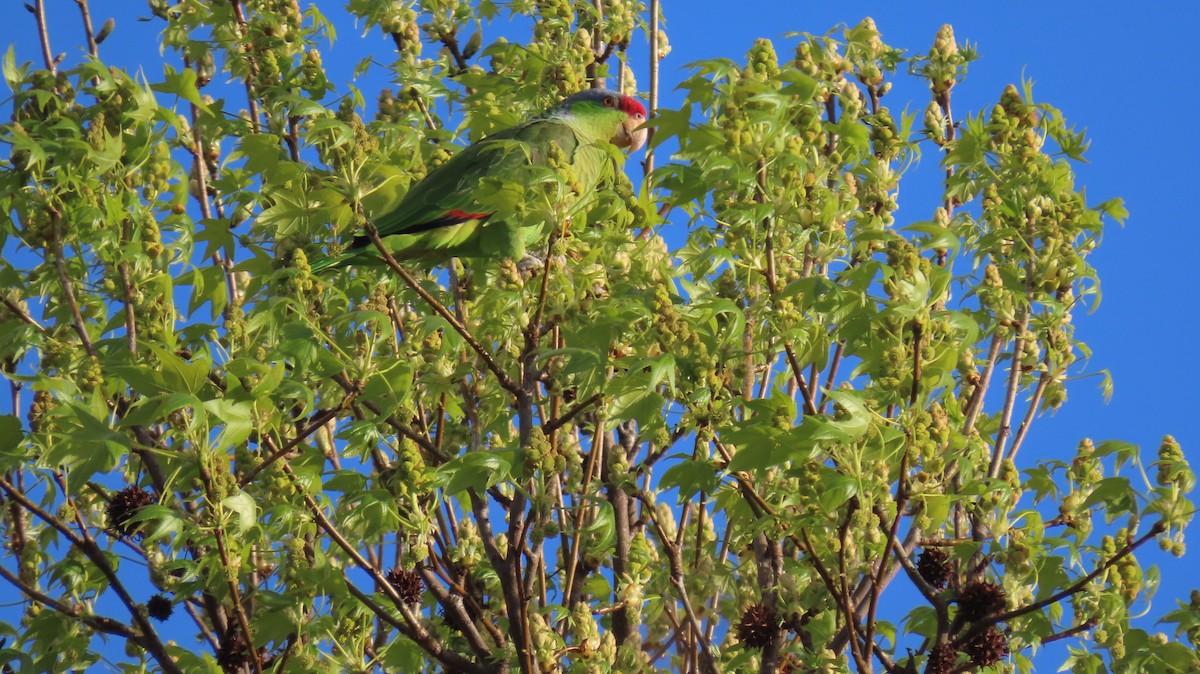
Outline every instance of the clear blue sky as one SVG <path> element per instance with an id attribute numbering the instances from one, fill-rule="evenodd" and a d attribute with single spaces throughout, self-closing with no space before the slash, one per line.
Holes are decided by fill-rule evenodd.
<path id="1" fill-rule="evenodd" d="M 1107 405 L 1100 397 L 1099 378 L 1078 380 L 1069 387 L 1070 401 L 1057 415 L 1040 418 L 1017 464 L 1026 468 L 1037 458 L 1069 459 L 1081 437 L 1127 440 L 1139 444 L 1150 461 L 1163 434 L 1175 434 L 1194 466 L 1200 465 L 1199 395 L 1200 361 L 1193 353 L 1200 303 L 1193 289 L 1199 272 L 1193 259 L 1200 247 L 1200 231 L 1191 212 L 1200 135 L 1187 127 L 1200 104 L 1194 73 L 1196 33 L 1200 12 L 1191 3 L 1067 2 L 808 2 L 796 0 L 663 0 L 672 52 L 663 65 L 664 104 L 679 99 L 668 92 L 682 77 L 684 63 L 712 57 L 741 58 L 758 36 L 775 39 L 782 55 L 791 45 L 787 32 L 823 33 L 839 24 L 853 25 L 866 16 L 873 16 L 887 43 L 914 53 L 927 50 L 940 24 L 953 23 L 958 38 L 977 44 L 982 58 L 973 64 L 966 83 L 954 91 L 958 116 L 994 102 L 1005 85 L 1026 78 L 1034 81 L 1036 98 L 1059 107 L 1073 124 L 1089 129 L 1091 163 L 1075 169 L 1093 204 L 1120 195 L 1132 214 L 1125 227 L 1109 226 L 1101 247 L 1090 257 L 1103 279 L 1103 302 L 1097 313 L 1077 316 L 1078 336 L 1094 349 L 1088 371 L 1111 370 L 1116 392 Z M 144 2 L 92 2 L 96 24 L 116 12 L 117 31 L 100 49 L 105 60 L 127 67 L 158 61 L 157 23 L 137 23 L 135 17 L 147 14 Z M 372 53 L 383 63 L 389 59 L 393 45 L 375 32 L 360 40 L 361 31 L 346 23 L 341 2 L 318 3 L 339 25 L 339 40 L 324 58 L 340 91 L 358 59 Z M 1148 556 L 1161 565 L 1164 581 L 1150 615 L 1161 615 L 1200 583 L 1186 568 L 1195 566 L 1196 550 L 1190 564 L 1153 551 Z M 19 60 L 39 61 L 32 16 L 10 1 L 0 44 L 15 43 Z M 73 51 L 82 38 L 74 1 L 48 0 L 55 51 Z M 898 224 L 928 219 L 937 201 L 933 190 L 907 187 L 901 195 Z M 899 86 L 884 102 L 895 108 L 923 109 L 927 99 L 919 88 Z M 386 85 L 383 69 L 375 69 L 358 86 L 368 93 Z M 930 173 L 937 159 L 928 155 L 916 171 Z M 635 63 L 640 84 L 648 82 L 646 70 Z M 1040 671 L 1055 670 L 1042 659 Z"/>

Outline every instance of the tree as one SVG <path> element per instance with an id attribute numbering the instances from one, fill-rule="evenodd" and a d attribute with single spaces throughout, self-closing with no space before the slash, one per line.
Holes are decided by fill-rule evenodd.
<path id="1" fill-rule="evenodd" d="M 79 1 L 88 55 L 67 61 L 53 55 L 42 2 L 31 5 L 43 49 L 37 66 L 9 48 L 2 71 L 13 93 L 13 118 L 0 128 L 11 154 L 2 166 L 1 361 L 12 395 L 12 413 L 0 418 L 5 582 L 21 595 L 21 614 L 4 624 L 7 667 L 20 671 L 80 671 L 104 656 L 125 671 L 760 672 L 835 671 L 1028 671 L 1030 653 L 1051 640 L 1072 639 L 1068 665 L 1078 672 L 1195 671 L 1200 600 L 1170 615 L 1192 647 L 1133 627 L 1131 604 L 1151 589 L 1136 554 L 1151 539 L 1181 555 L 1194 475 L 1170 436 L 1149 461 L 1132 445 L 1081 439 L 1074 461 L 1021 464 L 1020 451 L 1039 412 L 1059 408 L 1085 345 L 1075 337 L 1071 316 L 1099 292 L 1088 259 L 1106 220 L 1125 217 L 1119 200 L 1087 204 L 1071 173 L 1087 145 L 1054 108 L 1009 85 L 991 110 L 959 116 L 950 103 L 975 54 L 943 27 L 928 52 L 912 55 L 886 45 L 871 19 L 825 35 L 800 35 L 790 56 L 760 39 L 741 62 L 714 60 L 691 65 L 680 109 L 657 109 L 658 62 L 669 51 L 657 1 L 349 2 L 354 18 L 394 39 L 393 89 L 366 93 L 326 73 L 321 61 L 336 24 L 290 1 L 149 1 L 166 57 L 150 82 L 100 60 L 111 22 L 94 32 L 86 0 Z M 431 269 L 399 261 L 315 275 L 308 260 L 335 251 L 379 210 L 460 147 L 596 82 L 636 91 L 628 45 L 648 38 L 652 143 L 641 170 L 605 184 L 568 226 L 558 205 L 572 199 L 569 175 L 537 186 L 501 184 L 515 214 L 552 224 L 543 268 L 529 273 L 508 260 L 457 262 Z M 903 171 L 921 150 L 945 166 L 944 197 L 921 223 L 894 218 Z M 933 96 L 921 115 L 899 114 L 885 102 L 894 77 L 925 80 Z M 662 234 L 687 229 L 672 250 Z"/>

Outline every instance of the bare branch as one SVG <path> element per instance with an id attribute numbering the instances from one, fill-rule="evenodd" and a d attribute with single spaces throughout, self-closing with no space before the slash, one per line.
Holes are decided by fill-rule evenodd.
<path id="1" fill-rule="evenodd" d="M 85 32 L 86 41 L 90 55 L 94 58 L 98 58 L 98 43 L 94 31 L 87 0 L 75 0 L 80 10 Z"/>
<path id="2" fill-rule="evenodd" d="M 381 254 L 388 266 L 401 277 L 410 288 L 415 292 L 458 332 L 468 344 L 481 358 L 503 388 L 516 395 L 521 394 L 521 389 L 499 365 L 492 356 L 457 319 L 449 309 L 425 290 L 412 275 L 399 264 L 383 242 L 373 224 L 367 223 L 366 232 Z"/>
<path id="3" fill-rule="evenodd" d="M 40 44 L 44 62 L 46 69 L 53 74 L 57 74 L 57 69 L 56 62 L 52 56 L 47 26 L 45 19 L 45 15 L 44 0 L 34 0 L 34 14 L 37 25 Z"/>

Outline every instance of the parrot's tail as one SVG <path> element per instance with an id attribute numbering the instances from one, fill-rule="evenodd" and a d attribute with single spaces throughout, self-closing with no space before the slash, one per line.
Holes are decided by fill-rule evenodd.
<path id="1" fill-rule="evenodd" d="M 354 256 L 353 252 L 348 252 L 334 256 L 327 256 L 313 261 L 310 266 L 313 273 L 320 274 L 343 265 Z"/>

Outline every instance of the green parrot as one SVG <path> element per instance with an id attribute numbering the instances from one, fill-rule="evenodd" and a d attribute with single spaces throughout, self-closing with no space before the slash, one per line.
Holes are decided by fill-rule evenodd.
<path id="1" fill-rule="evenodd" d="M 583 196 L 593 192 L 612 160 L 611 144 L 633 152 L 646 142 L 645 109 L 637 99 L 601 89 L 592 89 L 575 94 L 548 111 L 517 126 L 502 130 L 463 149 L 410 188 L 392 210 L 369 215 L 383 242 L 396 257 L 443 261 L 451 257 L 483 258 L 504 257 L 520 259 L 527 247 L 535 247 L 543 238 L 546 220 L 535 225 L 529 217 L 517 218 L 515 204 L 526 198 L 540 198 L 534 184 L 558 182 L 549 163 L 556 161 L 571 167 L 579 196 L 572 196 L 567 215 L 583 204 Z M 313 262 L 314 272 L 353 262 L 378 263 L 378 251 L 367 236 L 357 236 L 343 254 Z"/>

